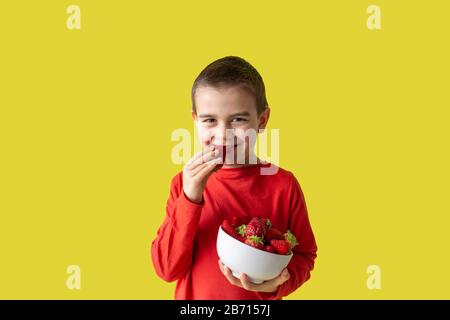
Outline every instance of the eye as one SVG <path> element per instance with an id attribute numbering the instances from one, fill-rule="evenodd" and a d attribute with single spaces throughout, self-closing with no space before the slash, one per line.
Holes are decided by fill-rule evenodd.
<path id="1" fill-rule="evenodd" d="M 206 119 L 201 122 L 206 123 L 210 124 L 215 122 L 215 119 L 211 118 L 208 118 Z"/>
<path id="2" fill-rule="evenodd" d="M 238 118 L 233 118 L 232 122 L 236 122 L 234 123 L 239 122 L 244 122 L 248 120 L 244 118 L 236 117 Z"/>

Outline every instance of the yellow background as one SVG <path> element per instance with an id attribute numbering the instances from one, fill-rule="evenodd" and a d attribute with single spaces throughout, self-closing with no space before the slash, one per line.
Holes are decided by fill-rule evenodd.
<path id="1" fill-rule="evenodd" d="M 182 167 L 171 162 L 172 130 L 184 127 L 192 130 L 190 111 L 190 88 L 195 77 L 206 64 L 225 55 L 239 55 L 249 60 L 263 75 L 272 112 L 269 128 L 280 128 L 280 165 L 296 174 L 304 192 L 320 251 L 311 279 L 288 299 L 339 298 L 375 299 L 412 298 L 450 298 L 449 219 L 449 73 L 449 4 L 445 1 L 375 1 L 382 11 L 382 30 L 370 31 L 366 26 L 368 1 L 11 1 L 0 4 L 0 298 L 31 298 L 84 299 L 99 298 L 172 299 L 175 285 L 162 282 L 155 274 L 149 255 L 150 245 L 165 214 L 170 180 Z M 66 267 L 72 264 L 81 266 L 81 291 L 66 289 Z M 66 7 L 72 3 L 81 7 L 81 30 L 66 29 Z M 372 264 L 381 266 L 382 290 L 368 290 L 366 268 Z"/>

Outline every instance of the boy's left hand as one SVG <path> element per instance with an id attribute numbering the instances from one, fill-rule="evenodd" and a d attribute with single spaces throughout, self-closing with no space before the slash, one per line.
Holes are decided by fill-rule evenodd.
<path id="1" fill-rule="evenodd" d="M 220 269 L 230 283 L 234 285 L 245 289 L 250 291 L 261 292 L 273 292 L 277 291 L 279 286 L 288 280 L 290 276 L 289 271 L 285 268 L 278 277 L 268 281 L 264 281 L 263 283 L 259 284 L 255 284 L 250 281 L 247 275 L 242 274 L 240 278 L 236 278 L 232 273 L 230 269 L 227 267 L 219 259 L 219 265 Z"/>

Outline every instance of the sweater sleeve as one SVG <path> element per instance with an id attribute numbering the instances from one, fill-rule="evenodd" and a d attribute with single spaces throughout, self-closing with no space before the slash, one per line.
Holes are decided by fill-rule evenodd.
<path id="1" fill-rule="evenodd" d="M 269 293 L 257 293 L 261 299 L 272 300 L 277 300 L 292 293 L 310 278 L 310 273 L 313 269 L 315 260 L 317 256 L 317 247 L 314 235 L 309 220 L 306 204 L 302 190 L 296 178 L 292 175 L 289 200 L 290 206 L 288 229 L 296 236 L 298 242 L 297 246 L 293 248 L 293 256 L 287 267 L 290 274 L 290 278 L 278 288 L 277 292 Z"/>
<path id="2" fill-rule="evenodd" d="M 182 186 L 182 177 L 179 173 L 172 181 L 171 185 L 170 194 L 166 206 L 166 215 L 162 224 L 158 230 L 156 238 L 153 240 L 151 248 L 151 255 L 155 270 L 159 277 L 166 281 L 171 282 L 179 279 L 188 271 L 191 266 L 194 240 L 204 202 L 199 204 L 192 202 L 185 196 Z"/>

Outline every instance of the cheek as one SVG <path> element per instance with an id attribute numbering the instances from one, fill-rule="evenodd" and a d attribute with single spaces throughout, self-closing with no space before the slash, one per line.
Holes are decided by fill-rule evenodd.
<path id="1" fill-rule="evenodd" d="M 249 128 L 242 128 L 236 129 L 234 133 L 237 138 L 237 140 L 241 143 L 247 143 L 254 144 L 256 140 L 258 131 L 254 128 L 250 126 L 247 127 Z"/>
<path id="2" fill-rule="evenodd" d="M 211 138 L 213 134 L 212 130 L 209 129 L 204 127 L 204 126 L 199 125 L 198 127 L 197 125 L 198 132 L 198 136 L 200 141 L 204 144 L 208 142 Z"/>

